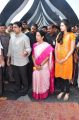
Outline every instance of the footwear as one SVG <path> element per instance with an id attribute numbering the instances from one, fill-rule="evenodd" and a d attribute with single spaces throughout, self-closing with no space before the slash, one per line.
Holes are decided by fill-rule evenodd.
<path id="1" fill-rule="evenodd" d="M 64 101 L 68 101 L 69 99 L 69 93 L 66 93 L 64 97 Z"/>
<path id="2" fill-rule="evenodd" d="M 0 100 L 7 100 L 7 97 L 0 97 Z"/>
<path id="3" fill-rule="evenodd" d="M 18 94 L 22 96 L 26 96 L 24 95 L 28 94 L 28 90 L 26 89 L 22 89 L 18 91 Z"/>
<path id="4" fill-rule="evenodd" d="M 10 88 L 9 91 L 15 93 L 16 93 L 20 90 L 18 89 L 14 88 Z"/>
<path id="5" fill-rule="evenodd" d="M 64 92 L 62 92 L 57 95 L 57 99 L 61 99 L 64 94 Z"/>

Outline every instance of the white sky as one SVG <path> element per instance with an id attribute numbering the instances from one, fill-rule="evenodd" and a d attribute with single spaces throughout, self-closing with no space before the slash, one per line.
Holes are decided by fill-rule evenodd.
<path id="1" fill-rule="evenodd" d="M 68 3 L 72 8 L 72 10 L 73 8 L 79 20 L 79 0 L 66 0 Z"/>

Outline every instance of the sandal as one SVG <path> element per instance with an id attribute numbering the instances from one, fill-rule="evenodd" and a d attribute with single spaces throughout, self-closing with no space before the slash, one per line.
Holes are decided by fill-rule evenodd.
<path id="1" fill-rule="evenodd" d="M 62 92 L 57 95 L 57 99 L 61 99 L 64 93 L 65 92 Z"/>
<path id="2" fill-rule="evenodd" d="M 0 97 L 0 100 L 7 100 L 7 97 Z"/>
<path id="3" fill-rule="evenodd" d="M 68 101 L 69 99 L 69 93 L 66 93 L 64 97 L 64 101 Z"/>

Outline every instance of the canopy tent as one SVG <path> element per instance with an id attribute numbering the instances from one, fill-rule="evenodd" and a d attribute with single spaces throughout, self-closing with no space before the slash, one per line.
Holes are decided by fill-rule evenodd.
<path id="1" fill-rule="evenodd" d="M 12 22 L 26 20 L 30 25 L 34 23 L 37 23 L 39 27 L 40 26 L 47 25 L 52 23 L 57 24 L 61 21 L 59 20 L 65 19 L 65 18 L 69 19 L 72 25 L 77 24 L 79 24 L 79 12 L 78 10 L 79 0 L 72 0 L 74 1 L 70 0 L 15 0 L 17 1 L 13 0 L 0 0 L 0 22 L 4 22 L 4 23 L 8 24 Z"/>

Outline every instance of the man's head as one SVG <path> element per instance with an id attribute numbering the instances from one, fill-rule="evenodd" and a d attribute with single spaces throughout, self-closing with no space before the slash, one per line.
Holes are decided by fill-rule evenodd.
<path id="1" fill-rule="evenodd" d="M 48 25 L 47 27 L 47 31 L 50 35 L 51 34 L 55 33 L 56 27 L 53 23 L 52 25 Z"/>
<path id="2" fill-rule="evenodd" d="M 23 29 L 27 29 L 27 21 L 22 21 L 22 27 Z"/>
<path id="3" fill-rule="evenodd" d="M 14 31 L 13 30 L 13 24 L 11 22 L 7 27 L 7 31 L 10 32 Z"/>
<path id="4" fill-rule="evenodd" d="M 36 32 L 38 28 L 37 24 L 33 24 L 31 27 L 31 31 L 32 33 L 36 33 Z"/>
<path id="5" fill-rule="evenodd" d="M 13 24 L 13 31 L 16 33 L 14 34 L 19 34 L 22 30 L 22 23 L 20 22 L 16 22 L 14 23 Z"/>
<path id="6" fill-rule="evenodd" d="M 47 31 L 47 26 L 43 26 L 42 29 L 46 34 Z"/>
<path id="7" fill-rule="evenodd" d="M 6 27 L 4 23 L 0 23 L 0 33 L 5 33 L 6 29 Z"/>

